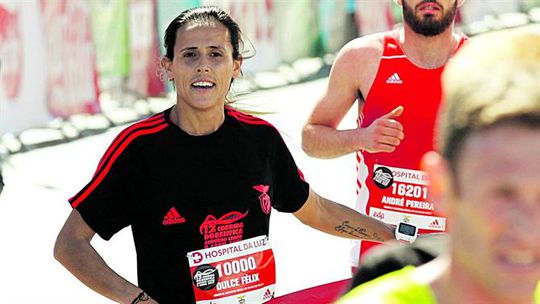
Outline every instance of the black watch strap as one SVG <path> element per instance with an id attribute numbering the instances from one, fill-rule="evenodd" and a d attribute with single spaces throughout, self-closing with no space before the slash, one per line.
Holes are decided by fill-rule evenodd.
<path id="1" fill-rule="evenodd" d="M 135 304 L 146 301 L 150 299 L 148 295 L 147 295 L 145 291 L 140 292 L 142 293 L 137 294 L 139 295 L 131 302 L 131 304 Z"/>

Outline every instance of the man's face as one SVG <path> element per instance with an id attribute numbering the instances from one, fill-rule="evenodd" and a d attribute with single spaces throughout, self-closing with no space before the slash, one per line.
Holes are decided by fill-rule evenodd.
<path id="1" fill-rule="evenodd" d="M 438 35 L 447 29 L 453 23 L 457 10 L 457 0 L 402 0 L 403 15 L 405 23 L 413 29 L 417 33 L 426 36 L 434 36 Z"/>
<path id="2" fill-rule="evenodd" d="M 502 299 L 508 299 L 510 303 L 516 303 L 519 297 L 530 296 L 540 278 L 540 129 L 529 128 L 513 124 L 505 124 L 473 134 L 466 140 L 456 166 L 456 184 L 450 196 L 449 217 L 451 221 L 451 227 L 453 263 L 484 290 Z"/>

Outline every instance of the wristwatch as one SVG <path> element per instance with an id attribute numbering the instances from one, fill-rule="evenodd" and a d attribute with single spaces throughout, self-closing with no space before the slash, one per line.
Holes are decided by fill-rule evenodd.
<path id="1" fill-rule="evenodd" d="M 399 222 L 395 230 L 395 234 L 396 240 L 400 241 L 404 241 L 409 243 L 413 243 L 416 239 L 417 238 L 418 230 L 416 226 L 409 223 L 401 222 Z"/>
<path id="2" fill-rule="evenodd" d="M 145 293 L 147 292 L 143 291 L 142 292 L 138 294 L 138 295 L 131 303 L 131 304 L 135 304 L 139 303 L 144 302 L 150 299 L 150 297 Z"/>

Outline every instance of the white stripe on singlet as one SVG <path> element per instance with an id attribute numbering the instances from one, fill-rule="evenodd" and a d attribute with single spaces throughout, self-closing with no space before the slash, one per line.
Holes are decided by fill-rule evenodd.
<path id="1" fill-rule="evenodd" d="M 396 55 L 394 56 L 381 56 L 381 59 L 392 59 L 407 58 L 407 56 L 405 55 Z"/>

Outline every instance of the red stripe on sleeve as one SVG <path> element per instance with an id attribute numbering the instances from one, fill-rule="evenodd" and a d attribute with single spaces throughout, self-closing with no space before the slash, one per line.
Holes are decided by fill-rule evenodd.
<path id="1" fill-rule="evenodd" d="M 265 125 L 274 127 L 271 124 L 267 122 L 262 120 L 260 121 L 255 121 L 242 118 L 238 117 L 234 117 L 238 120 L 249 124 L 256 125 Z"/>
<path id="2" fill-rule="evenodd" d="M 267 125 L 275 128 L 273 125 L 266 121 L 257 117 L 247 114 L 241 112 L 234 109 L 230 107 L 225 107 L 226 111 L 227 109 L 227 114 L 235 118 L 240 121 L 250 124 L 255 125 Z"/>
<path id="3" fill-rule="evenodd" d="M 301 180 L 305 182 L 304 174 L 303 173 L 298 167 L 297 169 L 298 173 Z"/>
<path id="4" fill-rule="evenodd" d="M 149 127 L 160 124 L 164 121 L 164 117 L 163 112 L 159 115 L 154 116 L 132 125 L 121 132 L 114 140 L 100 160 L 97 168 L 95 172 L 93 177 L 95 177 L 104 164 L 110 157 L 110 156 L 121 142 L 131 133 L 135 130 L 141 128 L 145 127 Z"/>
<path id="5" fill-rule="evenodd" d="M 165 122 L 150 129 L 139 130 L 134 132 L 116 149 L 112 155 L 110 160 L 105 167 L 98 175 L 93 178 L 89 186 L 81 193 L 70 199 L 72 207 L 75 208 L 85 199 L 89 196 L 94 189 L 98 186 L 108 173 L 113 164 L 127 146 L 135 139 L 140 136 L 149 134 L 156 133 L 164 129 L 168 126 Z"/>

